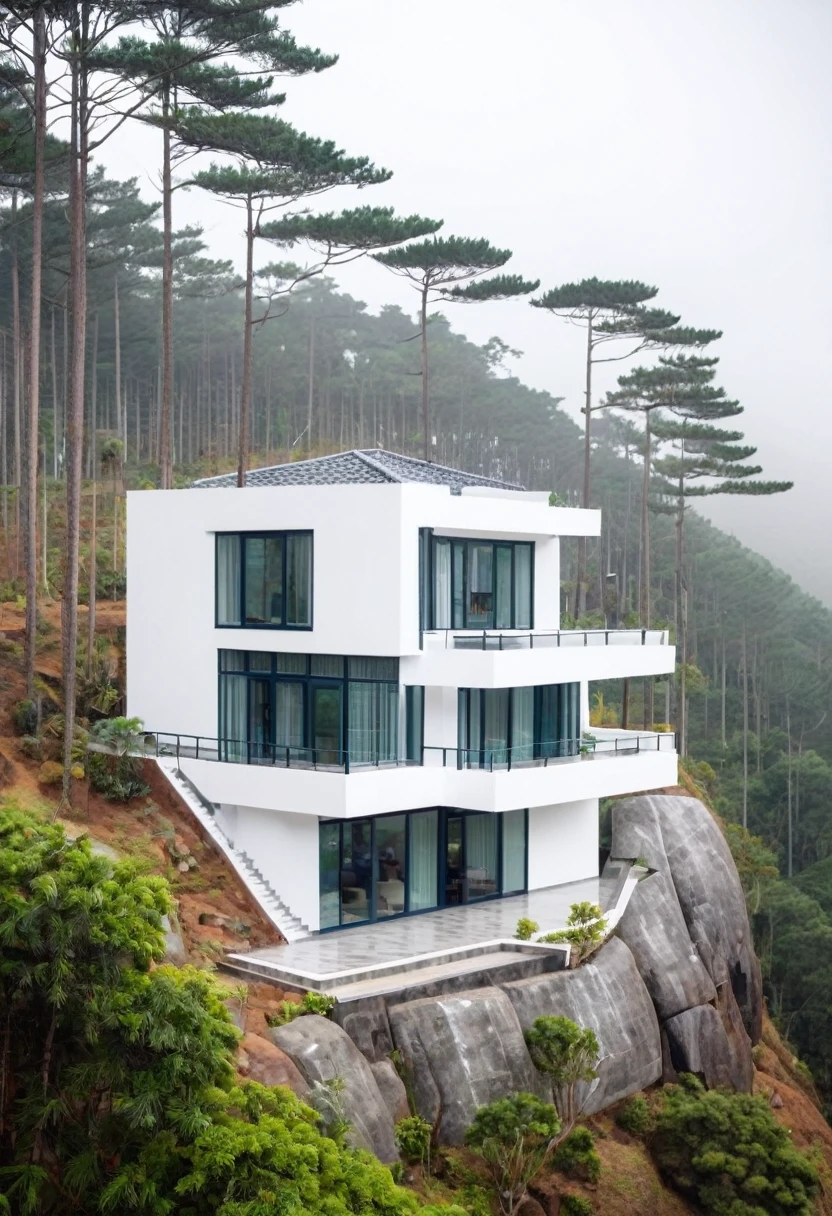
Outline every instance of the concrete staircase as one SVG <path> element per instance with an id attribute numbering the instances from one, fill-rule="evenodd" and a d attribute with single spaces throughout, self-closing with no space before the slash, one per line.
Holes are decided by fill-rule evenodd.
<path id="1" fill-rule="evenodd" d="M 286 905 L 256 867 L 248 855 L 236 849 L 217 823 L 215 808 L 194 784 L 177 766 L 175 758 L 158 757 L 155 762 L 165 778 L 235 872 L 265 917 L 280 933 L 287 942 L 295 942 L 310 936 L 311 931 Z"/>

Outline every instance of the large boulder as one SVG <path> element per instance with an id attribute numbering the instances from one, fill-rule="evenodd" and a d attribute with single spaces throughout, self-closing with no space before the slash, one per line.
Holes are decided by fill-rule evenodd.
<path id="1" fill-rule="evenodd" d="M 388 1019 L 386 1002 L 382 996 L 337 1004 L 333 1012 L 333 1020 L 341 1026 L 371 1063 L 387 1060 L 393 1050 L 393 1041 Z"/>
<path id="2" fill-rule="evenodd" d="M 723 1087 L 750 1092 L 753 1072 L 747 1068 L 745 1055 L 736 1051 L 727 1034 L 718 1010 L 713 1005 L 702 1005 L 680 1013 L 665 1022 L 663 1028 L 667 1041 L 670 1063 L 676 1075 L 687 1072 L 697 1074 L 709 1088 Z M 750 1051 L 746 1061 L 751 1064 Z"/>
<path id="3" fill-rule="evenodd" d="M 728 845 L 715 818 L 699 799 L 674 795 L 647 795 L 619 802 L 613 810 L 613 848 L 617 855 L 625 843 L 635 845 L 641 823 L 649 851 L 642 854 L 651 866 L 670 875 L 692 942 L 716 987 L 729 981 L 752 1043 L 759 1042 L 762 1031 L 762 987 L 759 965 L 755 956 L 743 890 Z M 664 860 L 654 838 L 656 823 L 659 827 Z"/>
<path id="4" fill-rule="evenodd" d="M 479 1107 L 519 1091 L 546 1093 L 546 1086 L 531 1061 L 514 1008 L 505 993 L 492 987 L 394 1005 L 388 1010 L 392 1032 L 410 1082 L 418 1114 L 438 1126 L 438 1137 L 441 1143 L 460 1145 Z"/>
<path id="5" fill-rule="evenodd" d="M 309 1087 L 298 1069 L 286 1053 L 269 1040 L 258 1035 L 248 1034 L 241 1040 L 237 1057 L 237 1070 L 243 1078 L 260 1083 L 265 1086 L 284 1086 L 290 1088 L 302 1101 L 309 1101 Z"/>
<path id="6" fill-rule="evenodd" d="M 641 796 L 616 802 L 613 807 L 611 829 L 611 856 L 615 858 L 645 861 L 651 870 L 667 870 L 667 863 L 658 811 L 652 804 L 652 798 Z"/>
<path id="7" fill-rule="evenodd" d="M 404 1083 L 390 1060 L 381 1060 L 370 1065 L 372 1071 L 380 1092 L 386 1103 L 394 1124 L 410 1116 L 410 1112 L 407 1091 Z"/>
<path id="8" fill-rule="evenodd" d="M 316 1015 L 304 1015 L 285 1025 L 271 1029 L 269 1037 L 294 1063 L 310 1087 L 338 1078 L 343 1082 L 342 1101 L 345 1116 L 352 1125 L 347 1140 L 356 1147 L 368 1149 L 384 1162 L 389 1163 L 398 1160 L 392 1117 L 368 1062 L 343 1029 L 327 1019 Z"/>
<path id="9" fill-rule="evenodd" d="M 635 888 L 616 931 L 632 952 L 637 967 L 653 1000 L 660 1019 L 670 1017 L 686 1009 L 713 1001 L 716 997 L 715 986 L 691 940 L 674 886 L 668 873 L 657 872 L 641 880 Z"/>
<path id="10" fill-rule="evenodd" d="M 579 969 L 523 979 L 504 984 L 503 988 L 514 1006 L 521 1026 L 527 1030 L 539 1016 L 564 1016 L 595 1032 L 600 1050 L 597 1079 L 578 1097 L 586 1114 L 598 1111 L 656 1082 L 662 1076 L 662 1057 L 660 1033 L 655 1008 L 629 949 L 621 939 L 613 938 Z"/>

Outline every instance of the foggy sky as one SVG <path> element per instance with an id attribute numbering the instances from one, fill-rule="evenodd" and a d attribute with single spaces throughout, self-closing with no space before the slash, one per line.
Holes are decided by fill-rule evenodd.
<path id="1" fill-rule="evenodd" d="M 829 219 L 832 188 L 827 131 L 830 116 L 832 9 L 824 0 L 593 0 L 419 0 L 306 0 L 283 13 L 297 39 L 340 54 L 339 65 L 318 76 L 283 84 L 289 96 L 280 116 L 395 171 L 391 183 L 361 193 L 343 192 L 322 200 L 323 209 L 371 203 L 445 219 L 446 235 L 482 236 L 515 252 L 505 271 L 541 279 L 543 288 L 586 277 L 638 278 L 661 288 L 656 303 L 682 314 L 683 323 L 724 329 L 717 380 L 747 408 L 736 424 L 757 447 L 766 478 L 795 480 L 792 492 L 769 499 L 712 498 L 705 508 L 712 519 L 792 574 L 806 588 L 832 605 L 832 549 L 827 502 L 832 431 L 827 363 L 832 317 Z M 582 332 L 521 302 L 446 308 L 452 325 L 479 343 L 496 334 L 525 353 L 513 368 L 525 382 L 566 398 L 565 407 L 578 414 L 583 376 Z M 175 195 L 174 223 L 202 222 L 213 253 L 241 258 L 240 214 L 194 190 Z M 413 289 L 366 259 L 336 272 L 339 284 L 375 310 L 388 301 L 415 312 Z M 123 177 L 139 173 L 146 197 L 155 197 L 158 181 L 158 136 L 134 126 L 103 157 L 111 172 Z M 627 365 L 617 364 L 597 378 L 603 391 Z"/>

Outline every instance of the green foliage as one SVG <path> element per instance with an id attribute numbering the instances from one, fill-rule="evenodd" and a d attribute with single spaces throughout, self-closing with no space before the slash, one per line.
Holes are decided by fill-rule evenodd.
<path id="1" fill-rule="evenodd" d="M 63 775 L 63 767 L 59 762 L 46 760 L 42 763 L 38 770 L 38 780 L 39 784 L 47 786 L 57 785 L 61 783 Z"/>
<path id="2" fill-rule="evenodd" d="M 716 1216 L 811 1216 L 819 1184 L 816 1166 L 792 1145 L 788 1132 L 777 1123 L 767 1102 L 762 1097 L 718 1091 L 706 1091 L 697 1079 L 686 1075 L 678 1086 L 667 1087 L 648 1146 L 667 1183 Z"/>
<path id="3" fill-rule="evenodd" d="M 141 757 L 130 753 L 140 749 L 143 739 L 141 719 L 120 717 L 96 722 L 91 731 L 91 737 L 94 742 L 109 749 L 105 752 L 90 752 L 87 762 L 87 769 L 92 787 L 109 799 L 122 802 L 148 794 L 150 788 L 141 776 Z"/>
<path id="4" fill-rule="evenodd" d="M 637 1094 L 622 1105 L 616 1116 L 616 1123 L 624 1130 L 635 1136 L 646 1136 L 653 1128 L 653 1118 L 649 1103 L 643 1095 Z"/>
<path id="5" fill-rule="evenodd" d="M 421 1164 L 429 1171 L 430 1165 L 430 1154 L 433 1131 L 432 1125 L 417 1114 L 398 1121 L 395 1126 L 395 1133 L 396 1143 L 402 1155 L 408 1162 Z"/>
<path id="6" fill-rule="evenodd" d="M 527 1193 L 527 1187 L 542 1167 L 562 1126 L 555 1108 L 530 1093 L 518 1093 L 512 1097 L 499 1100 L 479 1109 L 466 1134 L 466 1144 L 481 1156 L 491 1176 L 503 1216 L 512 1216 Z"/>
<path id="7" fill-rule="evenodd" d="M 552 1157 L 552 1165 L 563 1174 L 581 1181 L 595 1183 L 599 1180 L 601 1172 L 601 1159 L 594 1146 L 594 1137 L 588 1128 L 580 1126 L 575 1128 L 560 1141 Z"/>
<path id="8" fill-rule="evenodd" d="M 12 722 L 18 735 L 23 736 L 31 736 L 36 733 L 38 726 L 38 713 L 36 704 L 32 701 L 24 699 L 15 703 L 11 709 Z"/>
<path id="9" fill-rule="evenodd" d="M 593 1206 L 590 1200 L 583 1196 L 573 1193 L 567 1193 L 560 1196 L 559 1212 L 561 1216 L 592 1216 Z"/>
<path id="10" fill-rule="evenodd" d="M 526 917 L 523 917 L 518 920 L 514 937 L 516 940 L 525 941 L 531 940 L 534 934 L 538 932 L 540 927 L 536 921 Z"/>
<path id="11" fill-rule="evenodd" d="M 336 998 L 324 993 L 310 991 L 304 994 L 302 1005 L 303 1012 L 309 1014 L 314 1014 L 329 1018 L 331 1016 L 336 1004 Z"/>
<path id="12" fill-rule="evenodd" d="M 572 905 L 567 920 L 567 928 L 544 935 L 538 940 L 553 943 L 568 943 L 573 946 L 575 959 L 579 962 L 604 939 L 607 923 L 599 906 L 583 901 Z"/>
<path id="13" fill-rule="evenodd" d="M 600 1048 L 594 1032 L 588 1028 L 582 1028 L 568 1018 L 557 1016 L 544 1016 L 536 1019 L 524 1035 L 533 1063 L 538 1070 L 551 1078 L 556 1106 L 564 1127 L 567 1131 L 571 1129 L 580 1111 L 577 1095 L 577 1085 L 590 1083 L 597 1075 L 596 1070 Z"/>

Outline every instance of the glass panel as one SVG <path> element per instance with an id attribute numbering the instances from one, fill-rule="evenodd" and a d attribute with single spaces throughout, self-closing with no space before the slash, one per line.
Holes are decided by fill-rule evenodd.
<path id="1" fill-rule="evenodd" d="M 291 674 L 306 675 L 307 671 L 308 656 L 303 654 L 279 653 L 275 655 L 276 661 L 276 670 L 278 674 Z"/>
<path id="2" fill-rule="evenodd" d="M 526 890 L 526 811 L 522 809 L 504 813 L 502 817 L 503 833 L 503 877 L 502 890 L 504 894 Z"/>
<path id="3" fill-rule="evenodd" d="M 349 714 L 348 745 L 350 764 L 367 764 L 378 763 L 378 685 L 371 683 L 349 683 Z"/>
<path id="4" fill-rule="evenodd" d="M 409 896 L 409 911 L 418 911 L 435 907 L 438 901 L 437 866 L 438 810 L 431 810 L 411 814 L 410 819 Z"/>
<path id="5" fill-rule="evenodd" d="M 496 601 L 494 627 L 498 629 L 508 629 L 512 627 L 512 549 L 507 546 L 497 546 L 495 550 L 496 564 Z"/>
<path id="6" fill-rule="evenodd" d="M 336 928 L 340 923 L 340 882 L 339 875 L 340 825 L 336 823 L 322 823 L 319 827 L 319 872 L 320 894 L 320 929 Z"/>
<path id="7" fill-rule="evenodd" d="M 439 629 L 451 628 L 451 543 L 447 540 L 435 540 L 433 554 L 434 576 L 434 593 L 433 606 L 434 628 Z"/>
<path id="8" fill-rule="evenodd" d="M 249 671 L 254 672 L 265 672 L 270 673 L 272 668 L 271 655 L 269 652 L 248 652 L 249 666 Z"/>
<path id="9" fill-rule="evenodd" d="M 544 757 L 554 757 L 560 754 L 558 744 L 560 736 L 559 703 L 557 686 L 541 686 L 537 691 L 539 702 L 539 719 L 536 725 L 536 739 L 538 755 Z"/>
<path id="10" fill-rule="evenodd" d="M 480 690 L 468 690 L 468 728 L 466 740 L 467 753 L 463 756 L 463 764 L 472 767 L 479 767 L 482 763 L 482 699 Z"/>
<path id="11" fill-rule="evenodd" d="M 252 678 L 249 682 L 249 724 L 248 729 L 249 763 L 272 763 L 273 759 L 271 744 L 271 702 L 269 681 Z"/>
<path id="12" fill-rule="evenodd" d="M 247 757 L 247 677 L 238 675 L 220 675 L 220 716 L 221 758 L 228 761 L 245 761 Z"/>
<path id="13" fill-rule="evenodd" d="M 275 686 L 275 758 L 279 764 L 298 758 L 290 751 L 288 756 L 285 751 L 281 754 L 281 749 L 300 749 L 304 748 L 304 685 L 297 683 L 278 681 Z"/>
<path id="14" fill-rule="evenodd" d="M 518 629 L 532 629 L 532 555 L 533 549 L 530 544 L 517 544 L 514 549 L 514 627 Z"/>
<path id="15" fill-rule="evenodd" d="M 340 687 L 312 687 L 312 734 L 313 760 L 319 764 L 339 765 L 344 762 L 341 747 L 341 732 L 342 716 Z"/>
<path id="16" fill-rule="evenodd" d="M 485 694 L 484 735 L 483 743 L 484 749 L 483 763 L 486 768 L 507 763 L 509 689 L 487 689 Z"/>
<path id="17" fill-rule="evenodd" d="M 311 666 L 311 675 L 316 676 L 329 677 L 343 679 L 344 673 L 344 660 L 342 656 L 322 655 L 312 655 L 310 660 Z"/>
<path id="18" fill-rule="evenodd" d="M 463 873 L 464 857 L 464 832 L 462 816 L 448 817 L 446 824 L 445 863 L 445 903 L 450 906 L 466 902 L 464 895 L 464 877 Z"/>
<path id="19" fill-rule="evenodd" d="M 343 845 L 340 875 L 341 909 L 341 923 L 345 925 L 368 920 L 371 912 L 372 868 L 371 841 L 371 824 L 368 819 L 343 823 Z"/>
<path id="20" fill-rule="evenodd" d="M 405 910 L 406 876 L 406 815 L 397 815 L 379 818 L 375 822 L 376 884 L 376 916 L 380 919 L 401 913 Z"/>
<path id="21" fill-rule="evenodd" d="M 419 529 L 419 598 L 420 630 L 427 630 L 432 628 L 430 601 L 430 533 L 430 529 Z"/>
<path id="22" fill-rule="evenodd" d="M 235 535 L 217 535 L 217 621 L 219 625 L 240 625 L 240 587 L 241 583 L 240 562 L 240 538 Z"/>
<path id="23" fill-rule="evenodd" d="M 245 541 L 245 624 L 283 624 L 283 589 L 282 580 L 283 558 L 283 539 L 279 537 L 248 537 Z"/>
<path id="24" fill-rule="evenodd" d="M 467 627 L 486 629 L 493 627 L 493 546 L 489 544 L 469 544 L 468 549 L 468 598 Z"/>
<path id="25" fill-rule="evenodd" d="M 246 652 L 242 651 L 228 650 L 220 650 L 219 654 L 220 658 L 220 666 L 221 670 L 230 671 L 245 671 L 245 666 Z"/>
<path id="26" fill-rule="evenodd" d="M 287 536 L 286 540 L 287 548 L 287 588 L 286 625 L 311 626 L 312 584 L 312 535 L 307 533 Z"/>
<path id="27" fill-rule="evenodd" d="M 400 697 L 398 684 L 381 684 L 377 686 L 379 691 L 379 732 L 378 751 L 380 763 L 395 763 L 398 758 L 398 741 Z"/>
<path id="28" fill-rule="evenodd" d="M 512 723 L 511 760 L 512 764 L 533 759 L 534 750 L 534 689 L 529 687 L 512 689 Z"/>
<path id="29" fill-rule="evenodd" d="M 406 760 L 420 765 L 423 761 L 424 690 L 423 686 L 407 686 L 406 691 Z"/>
<path id="30" fill-rule="evenodd" d="M 465 620 L 464 609 L 465 599 L 464 594 L 465 546 L 464 542 L 454 542 L 453 547 L 453 628 L 465 628 Z"/>
<path id="31" fill-rule="evenodd" d="M 467 816 L 465 825 L 466 833 L 466 863 L 465 867 L 467 900 L 471 901 L 496 894 L 498 890 L 497 878 L 498 862 L 498 835 L 499 817 L 495 814 L 477 814 Z"/>
<path id="32" fill-rule="evenodd" d="M 348 661 L 349 678 L 385 681 L 397 681 L 399 673 L 398 658 L 351 657 Z"/>

